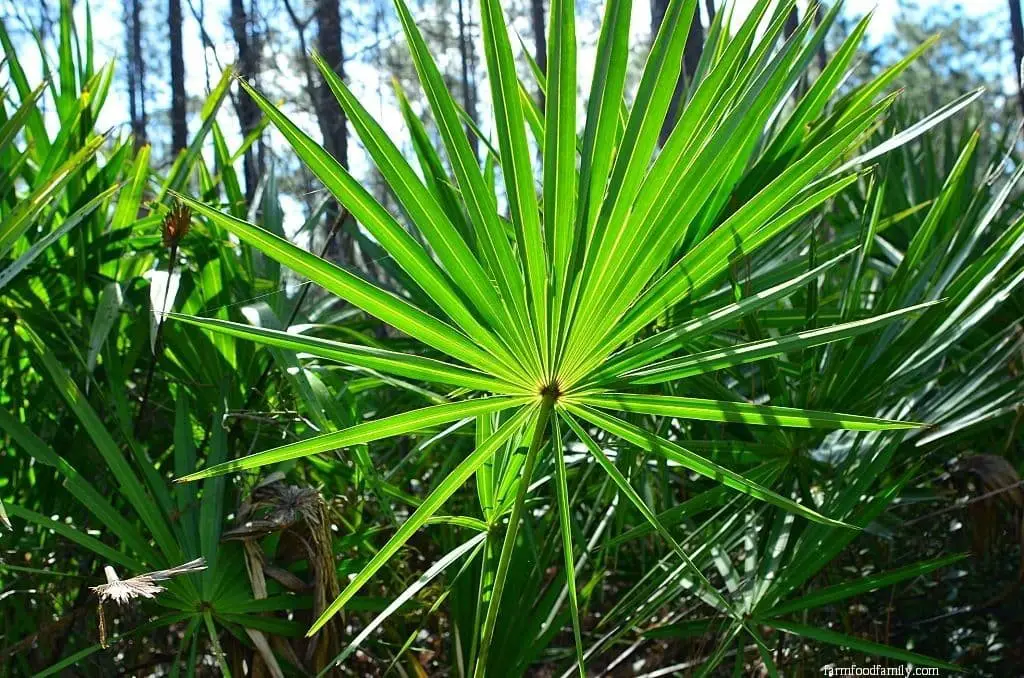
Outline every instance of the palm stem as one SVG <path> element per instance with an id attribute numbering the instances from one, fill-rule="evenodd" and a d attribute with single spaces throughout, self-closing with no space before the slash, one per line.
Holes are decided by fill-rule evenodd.
<path id="1" fill-rule="evenodd" d="M 163 351 L 163 330 L 169 305 L 168 301 L 177 255 L 177 244 L 172 244 L 170 248 L 168 271 L 160 312 L 153 345 L 153 354 L 148 366 L 144 384 L 144 388 L 141 398 L 134 426 L 134 434 L 137 439 L 141 432 L 149 400 L 156 365 Z"/>
<path id="2" fill-rule="evenodd" d="M 504 586 L 508 572 L 526 497 L 539 452 L 544 442 L 544 434 L 555 402 L 556 394 L 545 394 L 538 415 L 533 437 L 527 454 L 514 504 L 512 508 L 500 555 L 485 619 L 481 634 L 480 648 L 474 674 L 475 678 L 481 678 L 485 675 L 489 648 L 493 635 Z"/>

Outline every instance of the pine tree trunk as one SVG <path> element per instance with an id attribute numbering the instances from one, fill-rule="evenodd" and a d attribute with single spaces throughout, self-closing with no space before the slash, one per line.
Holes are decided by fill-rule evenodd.
<path id="1" fill-rule="evenodd" d="M 672 98 L 659 137 L 659 144 L 663 145 L 668 138 L 678 118 L 683 102 L 686 85 L 694 81 L 703 51 L 704 35 L 699 9 L 695 6 L 693 15 L 690 22 L 683 54 L 683 68 L 679 78 L 676 83 Z M 668 7 L 668 0 L 651 0 L 651 38 L 653 42 L 661 27 Z"/>
<path id="2" fill-rule="evenodd" d="M 324 142 L 325 149 L 335 157 L 342 166 L 348 168 L 348 137 L 346 119 L 337 102 L 322 76 L 312 94 L 316 100 L 315 107 L 319 112 L 318 123 Z M 344 58 L 339 0 L 318 0 L 315 9 L 315 20 L 317 28 L 316 47 L 325 63 L 329 65 L 341 80 L 345 79 Z M 325 210 L 328 232 L 337 230 L 337 234 L 328 242 L 325 252 L 329 259 L 345 264 L 352 264 L 355 259 L 354 243 L 350 233 L 343 229 L 335 229 L 335 222 L 343 215 L 340 206 L 332 199 Z"/>
<path id="3" fill-rule="evenodd" d="M 704 34 L 699 11 L 695 6 L 694 13 L 689 26 L 687 38 L 684 48 L 683 58 L 684 70 L 684 74 L 688 83 L 692 83 L 696 75 L 700 60 L 703 52 Z M 681 89 L 677 86 L 677 92 Z"/>
<path id="4" fill-rule="evenodd" d="M 824 71 L 828 63 L 828 58 L 825 40 L 822 40 L 818 48 L 816 57 L 820 71 Z M 816 28 L 820 26 L 824 16 L 824 11 L 821 5 L 818 4 L 814 19 L 814 24 Z"/>
<path id="5" fill-rule="evenodd" d="M 127 25 L 127 65 L 129 98 L 129 112 L 135 147 L 137 148 L 147 143 L 147 120 L 146 109 L 145 66 L 144 58 L 141 47 L 142 37 L 141 9 L 140 0 L 132 0 L 128 9 Z"/>
<path id="6" fill-rule="evenodd" d="M 535 60 L 541 72 L 547 75 L 547 38 L 545 30 L 545 13 L 543 0 L 531 0 L 531 17 L 532 31 L 534 36 L 535 50 Z M 544 106 L 544 98 L 543 93 L 538 93 L 541 110 Z"/>
<path id="7" fill-rule="evenodd" d="M 1014 54 L 1014 78 L 1018 84 L 1018 98 L 1022 113 L 1024 113 L 1024 82 L 1021 77 L 1021 65 L 1024 60 L 1024 23 L 1022 19 L 1020 0 L 1009 0 L 1011 35 Z"/>
<path id="8" fill-rule="evenodd" d="M 797 8 L 794 6 L 791 10 L 786 19 L 783 29 L 785 38 L 788 39 L 795 33 L 799 26 L 799 17 Z"/>
<path id="9" fill-rule="evenodd" d="M 171 114 L 172 152 L 176 153 L 186 147 L 188 143 L 188 135 L 186 113 L 185 68 L 183 55 L 182 18 L 181 0 L 168 0 L 168 16 L 170 44 L 171 98 Z"/>
<path id="10" fill-rule="evenodd" d="M 470 120 L 477 123 L 476 97 L 470 74 L 472 69 L 473 59 L 472 44 L 467 24 L 468 0 L 458 0 L 458 35 L 461 66 L 461 83 L 463 99 L 463 106 Z M 479 143 L 476 134 L 467 123 L 466 131 L 475 157 L 479 157 L 478 145 Z"/>
<path id="11" fill-rule="evenodd" d="M 318 86 L 312 95 L 317 98 L 316 109 L 322 113 L 318 115 L 318 123 L 326 148 L 343 166 L 348 167 L 348 144 L 346 120 L 327 84 L 320 77 Z M 317 29 L 316 47 L 323 59 L 334 71 L 341 80 L 345 79 L 340 10 L 339 0 L 319 0 L 316 5 L 315 18 Z"/>
<path id="12" fill-rule="evenodd" d="M 259 56 L 254 42 L 249 19 L 243 0 L 231 0 L 230 23 L 238 54 L 237 63 L 240 77 L 245 78 L 247 82 L 255 86 L 259 63 Z M 259 143 L 249 146 L 243 160 L 246 200 L 250 203 L 254 196 L 261 172 Z M 237 111 L 242 135 L 247 136 L 258 126 L 260 118 L 259 108 L 248 94 L 241 93 L 237 102 Z"/>
<path id="13" fill-rule="evenodd" d="M 783 29 L 785 39 L 788 40 L 796 33 L 800 26 L 800 22 L 797 8 L 794 6 L 791 10 L 786 19 Z M 792 97 L 794 102 L 798 102 L 807 90 L 807 76 L 805 72 L 799 79 L 796 86 L 792 92 Z"/>

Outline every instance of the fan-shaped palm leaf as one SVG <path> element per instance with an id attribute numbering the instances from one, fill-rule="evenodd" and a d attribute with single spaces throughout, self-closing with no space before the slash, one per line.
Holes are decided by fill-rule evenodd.
<path id="1" fill-rule="evenodd" d="M 696 0 L 671 1 L 630 106 L 623 105 L 630 0 L 608 0 L 582 136 L 576 135 L 577 78 L 573 4 L 567 0 L 552 1 L 547 103 L 540 123 L 542 165 L 535 167 L 509 33 L 498 0 L 482 0 L 480 17 L 491 90 L 503 193 L 495 196 L 471 149 L 459 112 L 404 0 L 394 1 L 453 176 L 424 180 L 342 80 L 321 62 L 321 72 L 405 214 L 393 216 L 336 160 L 262 95 L 241 83 L 299 156 L 440 311 L 432 313 L 256 226 L 184 197 L 194 212 L 424 346 L 420 353 L 404 355 L 209 319 L 184 319 L 208 329 L 388 374 L 459 387 L 449 403 L 382 419 L 203 469 L 181 480 L 203 478 L 416 431 L 447 422 L 500 413 L 501 424 L 445 477 L 315 624 L 312 634 L 344 606 L 462 484 L 508 443 L 527 447 L 526 455 L 476 478 L 482 496 L 511 498 L 488 518 L 492 527 L 509 516 L 486 601 L 475 671 L 482 675 L 532 474 L 546 450 L 561 456 L 562 445 L 545 446 L 560 419 L 587 444 L 586 425 L 820 524 L 844 527 L 815 510 L 615 414 L 739 423 L 743 425 L 885 430 L 916 425 L 848 414 L 688 397 L 669 397 L 646 387 L 868 332 L 923 309 L 920 305 L 772 340 L 678 356 L 690 343 L 813 280 L 835 262 L 793 276 L 770 290 L 677 322 L 668 311 L 696 301 L 728 272 L 730 265 L 791 229 L 857 180 L 847 162 L 894 100 L 879 94 L 905 64 L 899 64 L 829 107 L 862 29 L 836 54 L 836 60 L 780 124 L 776 120 L 836 14 L 831 11 L 817 30 L 809 20 L 787 39 L 780 39 L 789 3 L 759 2 L 733 35 L 721 30 L 708 49 L 674 130 L 660 151 L 657 143 L 680 70 L 682 52 Z M 663 536 L 668 534 L 634 492 L 630 497 Z M 561 503 L 567 501 L 564 471 L 555 474 Z M 575 589 L 569 596 L 579 640 Z M 571 554 L 571 531 L 564 531 L 565 549 Z M 689 567 L 686 552 L 671 543 Z M 694 572 L 715 595 L 703 574 Z"/>

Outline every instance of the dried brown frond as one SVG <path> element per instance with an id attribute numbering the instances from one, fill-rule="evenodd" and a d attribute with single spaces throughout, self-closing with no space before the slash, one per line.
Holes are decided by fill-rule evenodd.
<path id="1" fill-rule="evenodd" d="M 113 567 L 109 565 L 103 567 L 107 583 L 90 587 L 98 596 L 99 600 L 98 610 L 101 647 L 106 647 L 106 627 L 104 611 L 104 602 L 111 601 L 119 605 L 125 605 L 136 599 L 153 597 L 166 589 L 155 582 L 164 581 L 183 574 L 201 571 L 206 569 L 205 558 L 199 558 L 178 566 L 163 570 L 146 573 L 124 580 L 120 579 Z"/>
<path id="2" fill-rule="evenodd" d="M 255 486 L 241 504 L 237 513 L 239 525 L 223 533 L 222 541 L 239 540 L 244 542 L 250 579 L 256 599 L 265 596 L 265 578 L 269 576 L 291 590 L 311 590 L 313 595 L 313 617 L 317 618 L 340 593 L 333 554 L 328 504 L 316 489 L 306 486 L 290 485 L 285 482 L 283 474 L 273 473 Z M 341 635 L 339 627 L 332 622 L 306 644 L 303 661 L 315 670 L 323 669 L 338 652 Z M 276 550 L 274 563 L 267 562 L 258 540 L 275 532 L 282 535 Z M 312 580 L 305 583 L 282 566 L 300 560 L 308 561 Z"/>
<path id="3" fill-rule="evenodd" d="M 276 482 L 271 484 L 262 484 L 253 490 L 249 499 L 240 506 L 239 515 L 242 525 L 224 532 L 222 539 L 233 540 L 257 538 L 288 529 L 301 522 L 310 525 L 318 525 L 324 518 L 324 500 L 314 488 L 287 485 L 282 482 Z"/>
<path id="4" fill-rule="evenodd" d="M 1024 488 L 1019 474 L 1010 462 L 1002 456 L 982 454 L 967 457 L 959 461 L 953 469 L 952 474 L 963 492 L 969 497 L 966 506 L 972 538 L 972 549 L 976 555 L 989 557 L 993 555 L 1000 536 L 1006 534 L 1021 541 L 1022 551 L 1019 569 L 1019 579 L 1024 581 Z"/>
<path id="5" fill-rule="evenodd" d="M 205 559 L 199 558 L 181 565 L 172 568 L 142 574 L 125 580 L 121 580 L 114 569 L 108 565 L 104 568 L 107 583 L 96 586 L 90 588 L 99 596 L 101 603 L 110 600 L 119 604 L 124 604 L 136 598 L 151 598 L 163 591 L 164 587 L 155 583 L 183 574 L 200 571 L 206 569 Z"/>
<path id="6" fill-rule="evenodd" d="M 1008 460 L 1001 456 L 985 454 L 968 456 L 957 463 L 952 472 L 960 487 L 971 499 L 969 506 L 983 507 L 1006 515 L 1020 513 L 1024 508 L 1024 489 L 1018 472 Z"/>

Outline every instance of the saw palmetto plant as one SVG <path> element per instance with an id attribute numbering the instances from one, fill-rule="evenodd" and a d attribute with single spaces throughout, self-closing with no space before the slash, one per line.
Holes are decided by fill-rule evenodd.
<path id="1" fill-rule="evenodd" d="M 219 545 L 229 487 L 221 479 L 173 493 L 162 475 L 194 469 L 196 457 L 229 459 L 227 431 L 217 430 L 225 407 L 243 406 L 239 378 L 257 383 L 257 377 L 231 368 L 234 347 L 222 342 L 215 356 L 200 332 L 163 332 L 163 361 L 156 360 L 155 298 L 168 296 L 168 285 L 147 284 L 147 272 L 175 270 L 177 307 L 207 308 L 226 286 L 251 297 L 256 264 L 237 261 L 233 249 L 187 238 L 188 214 L 172 208 L 168 190 L 194 184 L 207 200 L 244 205 L 215 115 L 232 81 L 226 72 L 203 107 L 203 123 L 171 168 L 158 177 L 150 163 L 150 146 L 136 148 L 130 135 L 98 134 L 93 128 L 110 86 L 115 63 L 94 67 L 91 22 L 75 28 L 70 1 L 60 5 L 58 59 L 41 44 L 38 58 L 52 79 L 33 87 L 26 72 L 29 55 L 13 50 L 6 25 L 0 21 L 0 41 L 6 73 L 0 131 L 0 365 L 0 445 L 8 513 L 14 532 L 6 534 L 2 567 L 4 591 L 16 592 L 4 614 L 4 664 L 16 675 L 56 675 L 74 668 L 109 676 L 118 650 L 105 657 L 103 644 L 119 647 L 172 626 L 183 657 L 202 648 L 222 676 L 232 672 L 218 639 L 230 624 L 254 643 L 265 633 L 301 637 L 300 624 L 261 618 L 252 612 L 295 604 L 289 597 L 254 602 L 239 549 Z M 265 223 L 270 225 L 276 196 L 271 178 L 266 192 Z M 100 600 L 119 604 L 98 610 L 90 585 L 106 573 L 108 583 L 95 588 Z M 211 167 L 201 152 L 210 136 L 219 141 Z M 55 582 L 74 590 L 62 603 L 47 590 Z M 206 420 L 209 438 L 194 436 L 193 420 Z M 166 578 L 199 567 L 198 557 L 209 566 L 196 576 Z M 202 372 L 230 393 L 190 378 Z M 46 112 L 55 111 L 62 125 L 55 132 Z M 166 389 L 170 372 L 176 388 L 169 404 Z M 150 381 L 152 388 L 147 406 L 140 391 Z M 116 581 L 117 573 L 151 573 Z M 273 279 L 273 271 L 259 270 L 264 279 Z M 35 606 L 36 594 L 49 602 Z"/>
<path id="2" fill-rule="evenodd" d="M 482 168 L 474 153 L 460 112 L 405 2 L 395 4 L 442 148 L 432 146 L 425 128 L 407 115 L 421 167 L 419 173 L 341 79 L 319 59 L 320 70 L 402 211 L 393 215 L 336 160 L 260 93 L 241 83 L 298 156 L 404 274 L 414 290 L 390 291 L 249 222 L 182 196 L 194 213 L 416 342 L 416 348 L 400 352 L 196 316 L 175 316 L 181 321 L 262 344 L 449 389 L 446 402 L 357 424 L 200 470 L 179 480 L 189 481 L 243 471 L 472 419 L 476 428 L 476 447 L 451 465 L 310 629 L 314 634 L 353 599 L 423 526 L 439 521 L 463 521 L 481 532 L 465 550 L 480 558 L 477 621 L 465 661 L 478 676 L 500 672 L 490 652 L 503 634 L 503 600 L 514 561 L 536 512 L 538 485 L 551 483 L 557 507 L 566 595 L 581 673 L 584 664 L 572 505 L 565 446 L 586 450 L 616 489 L 662 538 L 698 596 L 757 637 L 749 612 L 693 558 L 692 547 L 663 525 L 607 450 L 609 443 L 706 479 L 828 531 L 853 531 L 855 527 L 823 512 L 811 497 L 771 489 L 771 477 L 734 471 L 711 448 L 686 445 L 687 432 L 695 424 L 882 432 L 916 428 L 917 423 L 856 413 L 799 407 L 791 398 L 755 403 L 706 379 L 716 372 L 895 327 L 929 311 L 936 299 L 841 314 L 837 322 L 739 344 L 715 341 L 716 331 L 743 323 L 759 310 L 813 288 L 857 247 L 816 260 L 750 295 L 736 284 L 732 298 L 705 299 L 757 252 L 813 227 L 816 214 L 862 179 L 865 166 L 966 106 L 977 94 L 968 95 L 866 150 L 861 149 L 895 101 L 888 87 L 914 55 L 843 95 L 842 84 L 868 20 L 862 21 L 809 87 L 803 84 L 810 63 L 837 15 L 838 2 L 817 26 L 810 18 L 793 31 L 783 31 L 792 2 L 760 3 L 733 27 L 718 12 L 696 76 L 664 145 L 659 144 L 696 0 L 671 2 L 634 93 L 625 83 L 631 2 L 610 0 L 605 8 L 592 82 L 580 104 L 574 6 L 566 0 L 551 3 L 548 71 L 537 79 L 546 96 L 540 109 L 520 82 L 508 26 L 498 0 L 479 3 L 494 120 Z M 477 515 L 445 516 L 439 513 L 451 496 L 472 481 L 479 501 Z M 916 262 L 921 253 L 912 247 L 904 261 Z"/>
<path id="3" fill-rule="evenodd" d="M 551 1 L 545 68 L 525 55 L 499 0 L 476 2 L 489 90 L 482 122 L 460 108 L 422 17 L 400 0 L 394 4 L 418 81 L 396 85 L 393 115 L 379 122 L 324 59 L 312 57 L 373 168 L 365 186 L 266 95 L 239 81 L 265 118 L 244 140 L 224 132 L 232 70 L 212 83 L 187 147 L 167 163 L 124 130 L 94 130 L 116 69 L 94 66 L 92 31 L 63 0 L 53 43 L 39 39 L 42 82 L 34 84 L 25 52 L 0 20 L 0 652 L 5 675 L 109 675 L 146 670 L 169 675 L 788 675 L 874 660 L 1010 675 L 1020 572 L 1017 466 L 1024 398 L 1020 292 L 1024 230 L 1014 137 L 986 139 L 990 121 L 971 91 L 935 111 L 908 111 L 897 90 L 930 41 L 865 81 L 856 67 L 869 17 L 838 41 L 839 2 L 792 24 L 793 0 L 716 7 L 699 64 L 682 65 L 696 0 L 671 1 L 651 45 L 629 44 L 636 2 L 608 0 L 594 45 L 569 0 Z M 296 157 L 327 190 L 310 194 L 302 227 L 293 228 L 290 164 L 269 164 L 248 201 L 236 166 L 254 143 Z M 987 572 L 1008 578 L 995 596 Z"/>

